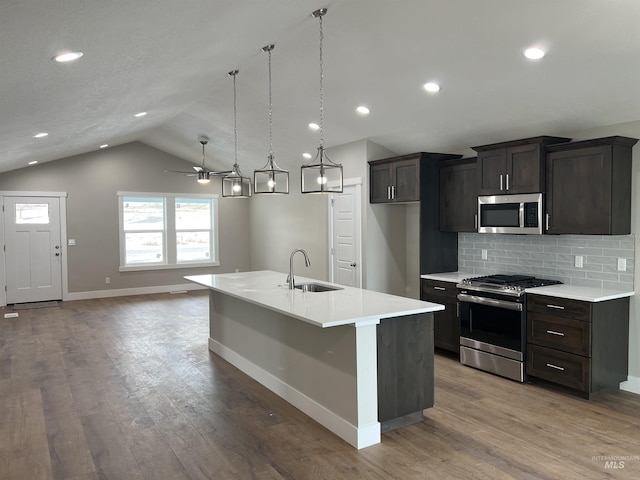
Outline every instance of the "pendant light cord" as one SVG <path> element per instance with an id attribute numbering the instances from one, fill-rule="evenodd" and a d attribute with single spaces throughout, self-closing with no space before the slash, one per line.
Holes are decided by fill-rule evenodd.
<path id="1" fill-rule="evenodd" d="M 323 68 L 323 37 L 324 39 L 323 30 L 323 17 L 324 13 L 320 13 L 318 17 L 319 19 L 319 46 L 319 53 L 320 81 L 319 93 L 320 99 L 320 147 L 324 148 L 324 124 L 323 116 L 324 118 L 323 95 L 323 75 L 324 77 Z"/>
<path id="2" fill-rule="evenodd" d="M 271 161 L 273 157 L 273 151 L 272 118 L 272 80 L 271 57 L 271 51 L 274 46 L 270 46 L 268 53 L 268 81 L 269 87 L 268 91 L 269 111 L 269 160 Z"/>
<path id="3" fill-rule="evenodd" d="M 234 116 L 234 166 L 237 166 L 237 97 L 236 80 L 236 76 L 239 71 L 235 71 L 232 73 L 233 77 L 233 94 Z"/>

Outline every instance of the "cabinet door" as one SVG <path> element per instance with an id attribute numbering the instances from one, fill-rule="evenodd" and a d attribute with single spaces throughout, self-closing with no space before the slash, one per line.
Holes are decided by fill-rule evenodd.
<path id="1" fill-rule="evenodd" d="M 439 222 L 441 231 L 462 232 L 477 232 L 477 211 L 478 207 L 477 194 L 477 182 L 476 161 L 468 163 L 459 165 L 448 165 L 440 168 L 440 207 Z"/>
<path id="2" fill-rule="evenodd" d="M 457 296 L 458 290 L 455 283 L 423 279 L 421 281 L 421 300 L 442 304 L 446 307 L 444 311 L 434 312 L 434 346 L 449 351 L 459 354 L 460 338 L 460 333 L 461 329 L 458 308 Z"/>
<path id="3" fill-rule="evenodd" d="M 393 169 L 394 189 L 393 200 L 399 202 L 417 201 L 420 200 L 420 184 L 419 159 L 414 159 L 393 162 Z"/>
<path id="4" fill-rule="evenodd" d="M 383 164 L 381 165 L 374 165 L 370 166 L 370 203 L 385 203 L 390 201 L 390 188 L 392 184 L 391 172 L 391 168 L 390 164 Z"/>
<path id="5" fill-rule="evenodd" d="M 507 148 L 506 153 L 506 172 L 504 186 L 506 193 L 512 194 L 531 193 L 538 193 L 543 191 L 542 182 L 544 180 L 540 149 L 540 144 L 529 144 Z"/>
<path id="6" fill-rule="evenodd" d="M 548 216 L 548 226 L 547 233 L 558 234 L 610 234 L 612 230 L 611 225 L 611 187 L 612 183 L 611 172 L 611 149 L 607 147 L 594 147 L 570 151 L 551 152 L 547 157 L 547 179 L 546 212 Z"/>
<path id="7" fill-rule="evenodd" d="M 506 149 L 502 148 L 501 149 L 484 151 L 478 153 L 478 194 L 483 195 L 502 194 L 506 193 L 505 189 L 506 169 Z"/>

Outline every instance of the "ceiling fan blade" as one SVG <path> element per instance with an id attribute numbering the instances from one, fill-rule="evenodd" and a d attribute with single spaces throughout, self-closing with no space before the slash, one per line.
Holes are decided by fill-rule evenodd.
<path id="1" fill-rule="evenodd" d="M 201 172 L 203 169 L 203 167 L 199 166 L 193 166 L 192 168 L 197 172 Z"/>
<path id="2" fill-rule="evenodd" d="M 164 173 L 175 173 L 182 174 L 188 176 L 194 176 L 198 174 L 196 173 L 185 171 L 176 171 L 164 170 Z"/>
<path id="3" fill-rule="evenodd" d="M 227 175 L 231 173 L 231 171 L 208 171 L 207 173 L 209 177 L 214 176 L 222 176 Z"/>

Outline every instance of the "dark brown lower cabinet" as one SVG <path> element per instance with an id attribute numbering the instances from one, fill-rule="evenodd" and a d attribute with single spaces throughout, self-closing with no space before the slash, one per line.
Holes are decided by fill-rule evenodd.
<path id="1" fill-rule="evenodd" d="M 627 380 L 628 369 L 629 313 L 629 298 L 622 298 L 593 303 L 568 299 L 527 294 L 527 374 L 534 380 L 539 379 L 568 388 L 583 397 L 590 398 L 604 391 L 619 388 L 620 383 Z"/>
<path id="2" fill-rule="evenodd" d="M 421 279 L 421 300 L 441 304 L 445 306 L 445 311 L 433 312 L 434 320 L 434 347 L 456 354 L 459 357 L 461 327 L 458 312 L 458 303 L 457 296 L 458 290 L 455 283 L 425 279 Z"/>
<path id="3" fill-rule="evenodd" d="M 423 410 L 434 406 L 434 361 L 433 338 L 433 314 L 426 313 L 381 320 L 377 328 L 378 374 L 378 418 L 383 432 L 421 421 Z"/>

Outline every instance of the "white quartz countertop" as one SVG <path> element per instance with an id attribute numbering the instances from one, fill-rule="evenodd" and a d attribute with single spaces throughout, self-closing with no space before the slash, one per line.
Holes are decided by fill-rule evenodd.
<path id="1" fill-rule="evenodd" d="M 526 289 L 526 293 L 545 295 L 554 297 L 586 301 L 591 302 L 598 302 L 620 298 L 629 297 L 634 295 L 634 291 L 629 289 L 610 289 L 590 287 L 577 286 L 565 284 Z M 467 272 L 460 272 L 456 271 L 421 275 L 421 278 L 456 283 L 460 283 L 463 279 L 468 278 L 476 277 L 481 275 Z"/>
<path id="2" fill-rule="evenodd" d="M 421 278 L 430 280 L 445 281 L 445 282 L 460 283 L 463 279 L 468 278 L 479 276 L 480 275 L 467 272 L 457 272 L 450 272 L 436 273 L 421 275 Z"/>
<path id="3" fill-rule="evenodd" d="M 286 281 L 286 274 L 272 271 L 249 272 L 187 276 L 184 278 L 209 288 L 290 316 L 323 328 L 351 324 L 357 326 L 378 323 L 380 319 L 444 310 L 444 305 L 361 289 L 333 284 L 329 282 L 322 282 L 296 275 L 296 283 L 313 282 L 338 286 L 343 289 L 326 292 L 304 292 L 298 289 L 289 290 Z"/>
<path id="4" fill-rule="evenodd" d="M 593 302 L 598 302 L 620 298 L 629 297 L 634 295 L 634 290 L 621 290 L 578 286 L 564 284 L 560 285 L 555 285 L 525 289 L 526 293 L 544 295 L 554 297 Z"/>

